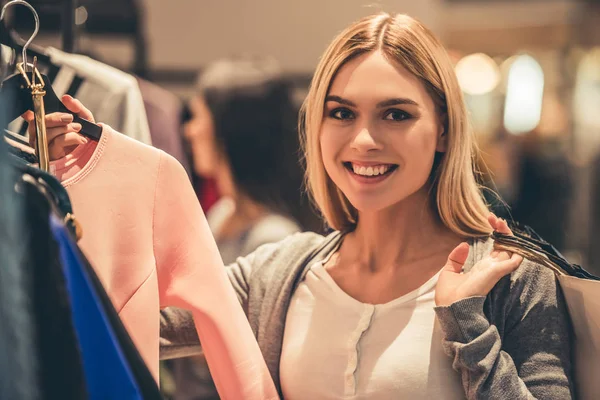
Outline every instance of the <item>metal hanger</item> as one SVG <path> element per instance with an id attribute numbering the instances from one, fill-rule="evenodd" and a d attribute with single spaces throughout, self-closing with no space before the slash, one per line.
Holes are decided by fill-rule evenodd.
<path id="1" fill-rule="evenodd" d="M 27 61 L 27 50 L 30 45 L 39 32 L 39 28 L 40 24 L 39 16 L 33 6 L 32 6 L 27 2 L 23 0 L 13 0 L 4 5 L 1 11 L 0 16 L 0 21 L 4 20 L 4 18 L 7 9 L 14 5 L 21 5 L 25 6 L 30 9 L 34 17 L 35 23 L 35 27 L 34 31 L 29 39 L 23 44 L 22 53 L 22 60 L 24 67 L 25 72 L 27 72 L 27 66 L 29 65 Z M 11 36 L 18 38 L 15 32 Z"/>

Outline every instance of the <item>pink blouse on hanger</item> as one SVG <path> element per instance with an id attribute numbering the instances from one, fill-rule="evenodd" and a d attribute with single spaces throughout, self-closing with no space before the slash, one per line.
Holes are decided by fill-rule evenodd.
<path id="1" fill-rule="evenodd" d="M 71 198 L 75 215 L 83 229 L 83 236 L 79 243 L 98 275 L 138 349 L 154 376 L 158 381 L 159 359 L 159 308 L 177 306 L 193 312 L 197 330 L 220 396 L 224 399 L 277 399 L 277 394 L 253 334 L 224 269 L 223 264 L 201 208 L 183 167 L 173 158 L 162 151 L 142 144 L 114 131 L 105 125 L 100 141 L 79 146 L 72 154 L 51 164 L 51 172 L 62 181 Z"/>

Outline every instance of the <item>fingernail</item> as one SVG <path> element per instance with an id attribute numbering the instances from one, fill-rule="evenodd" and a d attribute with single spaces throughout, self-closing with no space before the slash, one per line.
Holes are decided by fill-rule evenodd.
<path id="1" fill-rule="evenodd" d="M 73 115 L 69 114 L 63 114 L 61 117 L 61 121 L 64 122 L 71 122 L 73 119 Z"/>
<path id="2" fill-rule="evenodd" d="M 73 125 L 72 123 L 72 128 L 76 131 L 78 131 L 82 129 L 82 125 L 79 123 L 74 123 Z"/>

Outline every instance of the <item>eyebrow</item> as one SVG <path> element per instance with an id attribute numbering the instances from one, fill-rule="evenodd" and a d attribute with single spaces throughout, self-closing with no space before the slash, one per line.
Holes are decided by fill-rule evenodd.
<path id="1" fill-rule="evenodd" d="M 411 105 L 418 106 L 418 103 L 411 99 L 405 98 L 394 98 L 385 100 L 378 103 L 377 106 L 379 108 L 387 107 L 395 105 Z M 331 101 L 353 107 L 357 106 L 352 102 L 339 96 L 333 95 L 328 95 L 325 100 L 325 104 L 326 103 Z"/>

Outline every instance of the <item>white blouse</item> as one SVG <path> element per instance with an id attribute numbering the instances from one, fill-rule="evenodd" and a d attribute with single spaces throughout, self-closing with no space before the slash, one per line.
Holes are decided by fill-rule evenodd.
<path id="1" fill-rule="evenodd" d="M 287 314 L 280 368 L 280 379 L 285 400 L 319 400 L 332 399 L 371 400 L 394 399 L 465 399 L 459 374 L 452 369 L 451 359 L 444 354 L 442 347 L 442 333 L 434 313 L 434 293 L 439 273 L 419 288 L 386 304 L 376 305 L 362 303 L 342 291 L 319 261 L 312 266 L 294 294 Z"/>

